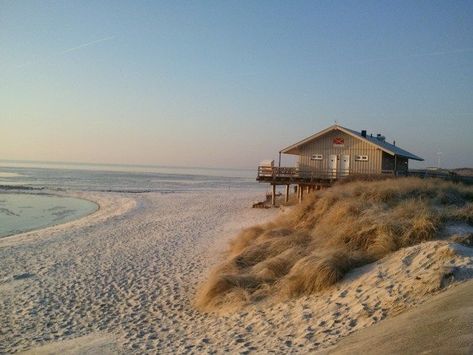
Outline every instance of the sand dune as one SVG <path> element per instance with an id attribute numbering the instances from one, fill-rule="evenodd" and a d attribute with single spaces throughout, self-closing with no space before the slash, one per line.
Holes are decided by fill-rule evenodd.
<path id="1" fill-rule="evenodd" d="M 320 352 L 321 354 L 417 354 L 421 353 L 438 354 L 471 354 L 473 350 L 473 334 L 472 330 L 473 318 L 473 281 L 470 281 L 435 296 L 424 304 L 410 311 L 381 323 L 375 326 L 364 329 L 342 340 L 334 347 Z"/>
<path id="2" fill-rule="evenodd" d="M 360 181 L 337 185 L 309 196 L 304 203 L 293 207 L 292 211 L 268 223 L 245 229 L 231 241 L 227 258 L 208 276 L 196 296 L 196 305 L 200 310 L 221 312 L 240 308 L 269 299 L 284 301 L 288 299 L 317 293 L 335 285 L 351 270 L 374 262 L 398 250 L 424 242 L 439 239 L 447 226 L 462 224 L 468 227 L 473 213 L 473 190 L 462 185 L 439 181 L 405 178 L 403 179 L 366 182 Z"/>
<path id="3" fill-rule="evenodd" d="M 43 355 L 56 354 L 69 355 L 73 354 L 78 355 L 104 355 L 119 354 L 123 352 L 117 345 L 117 342 L 112 335 L 101 333 L 94 333 L 92 334 L 67 340 L 49 343 L 24 352 L 25 355 Z"/>
<path id="4" fill-rule="evenodd" d="M 263 303 L 223 316 L 201 313 L 191 305 L 197 286 L 216 263 L 221 262 L 222 252 L 230 239 L 243 227 L 265 222 L 276 214 L 277 210 L 255 210 L 248 207 L 257 195 L 247 192 L 216 191 L 211 193 L 158 194 L 152 193 L 129 196 L 111 193 L 102 194 L 92 193 L 82 195 L 100 203 L 100 211 L 81 220 L 16 237 L 0 240 L 0 354 L 29 350 L 35 353 L 90 353 L 111 352 L 136 353 L 157 352 L 161 353 L 210 352 L 308 352 L 335 344 L 340 338 L 426 301 L 430 295 L 472 276 L 473 255 L 470 248 L 446 241 L 432 241 L 401 250 L 377 262 L 352 271 L 337 285 L 318 294 L 281 303 Z"/>

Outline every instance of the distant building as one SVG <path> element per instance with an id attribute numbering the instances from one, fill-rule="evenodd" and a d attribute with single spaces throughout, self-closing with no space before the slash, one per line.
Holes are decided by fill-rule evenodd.
<path id="1" fill-rule="evenodd" d="M 386 174 L 395 176 L 408 174 L 408 159 L 422 161 L 423 159 L 397 146 L 393 143 L 388 143 L 383 135 L 379 134 L 374 135 L 368 134 L 366 130 L 359 132 L 338 125 L 334 125 L 279 151 L 279 163 L 277 167 L 267 161 L 259 166 L 257 180 L 263 182 L 270 182 L 273 186 L 280 185 L 286 185 L 286 200 L 290 184 L 299 184 L 299 190 L 304 187 L 310 188 L 314 186 L 329 185 L 335 180 L 352 175 L 379 175 Z M 290 154 L 299 156 L 296 167 L 280 167 L 281 154 Z"/>

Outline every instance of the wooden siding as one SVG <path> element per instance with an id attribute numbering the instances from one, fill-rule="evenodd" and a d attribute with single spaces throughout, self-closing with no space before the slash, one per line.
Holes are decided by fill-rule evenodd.
<path id="1" fill-rule="evenodd" d="M 300 169 L 313 169 L 325 171 L 329 170 L 329 155 L 335 155 L 349 155 L 350 157 L 350 173 L 366 174 L 381 173 L 382 168 L 382 155 L 383 151 L 373 145 L 356 138 L 339 130 L 333 130 L 320 137 L 315 140 L 300 147 L 300 154 L 298 164 Z M 344 138 L 344 147 L 335 147 L 333 144 L 333 138 Z M 368 161 L 355 161 L 355 155 L 368 155 Z M 312 154 L 323 154 L 323 160 L 311 160 Z"/>

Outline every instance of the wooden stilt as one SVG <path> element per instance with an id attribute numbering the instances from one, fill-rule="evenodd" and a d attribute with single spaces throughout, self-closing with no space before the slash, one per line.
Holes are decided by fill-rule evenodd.
<path id="1" fill-rule="evenodd" d="M 301 185 L 300 184 L 298 189 L 299 191 L 299 203 L 302 203 L 303 199 L 303 186 Z"/>
<path id="2" fill-rule="evenodd" d="M 272 187 L 272 206 L 275 206 L 276 204 L 276 185 L 273 184 Z"/>
<path id="3" fill-rule="evenodd" d="M 288 185 L 290 184 L 286 185 L 285 196 L 285 203 L 288 203 L 289 199 L 289 197 L 290 185 Z"/>

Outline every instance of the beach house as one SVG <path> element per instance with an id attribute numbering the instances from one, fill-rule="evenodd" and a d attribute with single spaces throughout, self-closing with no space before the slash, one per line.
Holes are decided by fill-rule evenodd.
<path id="1" fill-rule="evenodd" d="M 275 200 L 275 190 L 277 185 L 286 185 L 286 201 L 288 198 L 290 185 L 296 183 L 300 201 L 302 199 L 304 188 L 307 192 L 313 189 L 318 189 L 324 186 L 329 186 L 336 180 L 355 175 L 382 175 L 399 176 L 408 175 L 408 159 L 422 161 L 423 159 L 397 146 L 395 142 L 389 143 L 382 134 L 368 134 L 366 130 L 359 132 L 335 124 L 279 151 L 279 161 L 276 167 L 273 161 L 264 161 L 258 168 L 257 180 L 261 182 L 268 182 L 272 185 L 273 195 L 273 205 Z M 299 156 L 295 167 L 281 167 L 281 154 L 289 154 Z"/>

